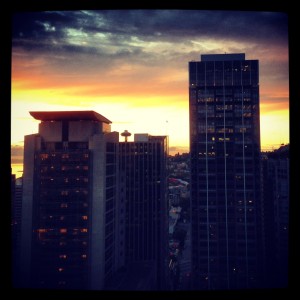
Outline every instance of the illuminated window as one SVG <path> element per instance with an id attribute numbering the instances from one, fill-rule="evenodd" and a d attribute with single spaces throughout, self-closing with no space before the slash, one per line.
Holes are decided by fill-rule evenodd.
<path id="1" fill-rule="evenodd" d="M 42 160 L 48 159 L 49 155 L 47 154 L 40 154 L 41 161 Z"/>
<path id="2" fill-rule="evenodd" d="M 60 254 L 59 257 L 61 259 L 66 259 L 67 257 L 67 255 L 65 254 Z"/>
<path id="3" fill-rule="evenodd" d="M 81 256 L 84 260 L 85 258 L 86 260 L 87 256 L 86 254 L 82 254 Z"/>
<path id="4" fill-rule="evenodd" d="M 88 229 L 87 228 L 83 228 L 80 230 L 83 234 L 84 233 L 88 232 Z"/>
<path id="5" fill-rule="evenodd" d="M 62 154 L 62 158 L 65 159 L 69 158 L 69 154 Z"/>
<path id="6" fill-rule="evenodd" d="M 83 220 L 88 220 L 88 216 L 85 215 L 83 216 L 82 217 Z"/>
<path id="7" fill-rule="evenodd" d="M 88 170 L 88 166 L 83 166 L 83 170 Z"/>
<path id="8" fill-rule="evenodd" d="M 60 233 L 64 233 L 63 234 L 67 233 L 67 229 L 65 228 L 61 228 L 60 231 Z"/>
<path id="9" fill-rule="evenodd" d="M 60 220 L 64 220 L 65 218 L 65 216 L 60 216 Z"/>
<path id="10" fill-rule="evenodd" d="M 67 183 L 69 182 L 69 179 L 68 178 L 64 178 L 64 182 Z"/>
<path id="11" fill-rule="evenodd" d="M 62 267 L 58 268 L 59 273 L 60 272 L 63 272 L 64 270 L 64 268 L 60 268 Z"/>

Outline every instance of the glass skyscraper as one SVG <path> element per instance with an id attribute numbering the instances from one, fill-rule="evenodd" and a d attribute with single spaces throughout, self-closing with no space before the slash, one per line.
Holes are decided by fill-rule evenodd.
<path id="1" fill-rule="evenodd" d="M 189 62 L 189 103 L 190 125 L 191 179 L 192 246 L 193 288 L 197 290 L 208 289 L 235 289 L 260 287 L 261 282 L 263 257 L 262 238 L 261 191 L 260 172 L 260 133 L 259 110 L 259 60 L 246 60 L 243 53 L 236 54 L 223 54 L 201 55 L 201 61 L 195 61 Z"/>
<path id="2" fill-rule="evenodd" d="M 120 199 L 125 201 L 126 220 L 125 221 L 125 264 L 151 262 L 156 277 L 154 289 L 161 290 L 166 288 L 165 278 L 167 267 L 167 249 L 168 228 L 166 187 L 167 179 L 166 169 L 168 150 L 168 143 L 167 136 L 153 136 L 146 134 L 134 134 L 134 142 L 123 142 L 119 143 L 119 147 L 120 163 L 119 167 L 120 179 Z"/>

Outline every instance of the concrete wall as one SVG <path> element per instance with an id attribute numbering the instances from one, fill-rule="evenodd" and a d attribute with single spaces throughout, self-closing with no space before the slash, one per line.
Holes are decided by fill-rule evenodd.
<path id="1" fill-rule="evenodd" d="M 106 150 L 105 139 L 104 134 L 98 134 L 91 137 L 89 141 L 89 148 L 92 153 L 92 195 L 90 213 L 91 225 L 92 223 L 90 239 L 91 248 L 90 252 L 91 254 L 91 276 L 90 289 L 102 289 L 104 281 L 105 249 L 105 190 L 106 158 L 105 154 Z"/>
<path id="2" fill-rule="evenodd" d="M 62 122 L 52 122 L 48 121 L 50 122 L 41 122 L 39 125 L 39 134 L 41 135 L 45 142 L 54 142 L 61 141 L 62 139 Z"/>
<path id="3" fill-rule="evenodd" d="M 20 281 L 21 287 L 26 287 L 27 289 L 30 285 L 31 254 L 32 228 L 33 197 L 34 181 L 34 153 L 36 148 L 40 148 L 41 139 L 38 135 L 34 134 L 25 136 L 24 147 L 24 161 L 23 184 L 22 213 L 21 222 L 21 245 L 20 268 Z"/>
<path id="4" fill-rule="evenodd" d="M 83 121 L 69 121 L 69 141 L 72 142 L 79 142 L 81 141 L 86 142 L 88 141 L 90 136 L 94 134 L 98 134 L 102 132 L 102 124 L 97 123 L 92 121 L 85 121 L 81 120 Z"/>

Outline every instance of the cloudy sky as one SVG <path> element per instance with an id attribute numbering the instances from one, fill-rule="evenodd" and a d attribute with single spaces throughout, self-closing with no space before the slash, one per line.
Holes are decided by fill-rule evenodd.
<path id="1" fill-rule="evenodd" d="M 169 134 L 171 153 L 188 151 L 189 137 L 188 120 L 188 62 L 192 60 L 200 60 L 200 54 L 225 53 L 246 53 L 246 59 L 256 59 L 260 60 L 261 143 L 263 149 L 289 142 L 289 120 L 288 19 L 284 13 L 266 12 L 212 11 L 196 10 L 140 10 L 76 11 L 25 12 L 13 14 L 12 50 L 12 82 L 11 123 L 12 163 L 21 163 L 24 135 L 38 132 L 38 122 L 29 115 L 29 111 L 40 110 L 94 110 L 112 121 L 112 130 L 121 132 L 126 129 L 133 133 L 148 133 L 154 135 Z"/>

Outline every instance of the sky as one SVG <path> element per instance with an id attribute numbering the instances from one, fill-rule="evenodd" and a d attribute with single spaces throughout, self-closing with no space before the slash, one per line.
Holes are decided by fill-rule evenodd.
<path id="1" fill-rule="evenodd" d="M 188 61 L 200 61 L 200 54 L 227 53 L 246 53 L 246 59 L 258 59 L 260 66 L 260 98 L 261 144 L 262 150 L 277 149 L 281 143 L 289 143 L 289 90 L 288 49 L 288 16 L 283 12 L 195 10 L 95 10 L 83 11 L 64 11 L 22 12 L 13 14 L 12 40 L 11 141 L 11 160 L 13 171 L 18 172 L 22 169 L 24 135 L 38 133 L 38 122 L 30 116 L 29 111 L 52 110 L 94 110 L 112 121 L 112 131 L 123 132 L 125 129 L 132 133 L 148 133 L 152 135 L 169 135 L 170 154 L 189 152 L 188 75 Z"/>

